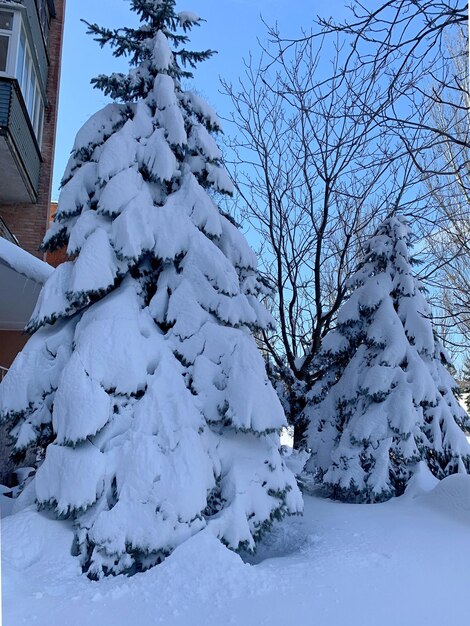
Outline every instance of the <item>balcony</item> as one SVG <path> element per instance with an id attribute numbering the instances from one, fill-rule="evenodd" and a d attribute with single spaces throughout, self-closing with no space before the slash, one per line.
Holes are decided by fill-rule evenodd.
<path id="1" fill-rule="evenodd" d="M 37 202 L 41 161 L 41 154 L 17 79 L 0 76 L 0 170 L 2 174 L 0 184 L 0 203 L 6 204 L 33 203 Z"/>
<path id="2" fill-rule="evenodd" d="M 19 245 L 18 239 L 17 238 L 9 229 L 4 221 L 0 215 L 0 236 L 14 244 Z"/>

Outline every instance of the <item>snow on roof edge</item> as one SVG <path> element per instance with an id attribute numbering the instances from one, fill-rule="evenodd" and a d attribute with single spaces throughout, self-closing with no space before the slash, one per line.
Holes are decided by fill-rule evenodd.
<path id="1" fill-rule="evenodd" d="M 0 262 L 28 278 L 40 284 L 44 284 L 55 269 L 43 261 L 37 258 L 25 250 L 1 237 L 0 238 Z"/>

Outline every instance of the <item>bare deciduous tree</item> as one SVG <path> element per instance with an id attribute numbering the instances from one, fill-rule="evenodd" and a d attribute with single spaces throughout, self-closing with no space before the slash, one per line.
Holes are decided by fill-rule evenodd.
<path id="1" fill-rule="evenodd" d="M 436 219 L 435 233 L 427 240 L 431 256 L 431 284 L 435 289 L 436 315 L 451 351 L 467 351 L 470 347 L 470 144 L 467 140 L 470 130 L 469 69 L 467 59 L 468 35 L 460 28 L 454 37 L 448 40 L 449 59 L 447 83 L 451 86 L 446 95 L 434 108 L 433 117 L 436 127 L 444 130 L 443 139 L 433 150 L 431 162 L 426 164 L 426 169 L 436 172 L 427 181 Z M 462 143 L 452 140 L 449 136 L 462 139 Z M 451 88 L 458 84 L 459 89 Z"/>
<path id="2" fill-rule="evenodd" d="M 320 79 L 320 55 L 325 52 L 319 40 L 309 38 L 283 51 L 277 45 L 272 52 L 267 48 L 258 64 L 251 59 L 247 62 L 245 76 L 236 87 L 225 83 L 223 87 L 232 100 L 235 135 L 230 143 L 236 165 L 235 183 L 241 199 L 241 215 L 258 237 L 262 269 L 275 287 L 272 309 L 279 331 L 261 338 L 265 349 L 274 362 L 291 396 L 289 411 L 294 423 L 304 390 L 302 385 L 315 375 L 311 364 L 322 338 L 334 322 L 336 313 L 345 293 L 347 279 L 354 267 L 365 236 L 372 234 L 377 222 L 398 209 L 417 212 L 420 203 L 410 191 L 418 180 L 410 157 L 377 121 L 374 114 L 365 115 L 362 101 L 375 98 L 375 87 L 366 70 L 359 65 L 345 77 L 341 76 L 342 49 L 335 47 L 330 81 Z M 301 437 L 302 425 L 298 425 L 297 436 Z"/>

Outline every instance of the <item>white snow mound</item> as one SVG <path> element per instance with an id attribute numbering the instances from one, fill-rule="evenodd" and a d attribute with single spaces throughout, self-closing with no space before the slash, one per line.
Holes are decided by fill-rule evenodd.
<path id="1" fill-rule="evenodd" d="M 439 484 L 439 481 L 431 472 L 424 461 L 420 461 L 415 472 L 409 481 L 403 497 L 408 498 L 415 498 L 430 492 Z"/>
<path id="2" fill-rule="evenodd" d="M 470 525 L 470 476 L 466 474 L 454 474 L 440 481 L 434 489 L 420 498 L 420 502 L 436 510 L 447 517 L 449 517 L 454 521 L 459 521 L 464 523 Z"/>
<path id="3" fill-rule="evenodd" d="M 70 525 L 50 519 L 47 515 L 40 513 L 32 506 L 20 512 L 2 519 L 2 560 L 4 564 L 7 562 L 17 570 L 24 570 L 41 561 L 42 567 L 52 559 L 58 561 L 64 570 L 67 565 L 79 570 L 78 560 L 71 556 L 71 548 L 73 540 L 73 531 Z"/>

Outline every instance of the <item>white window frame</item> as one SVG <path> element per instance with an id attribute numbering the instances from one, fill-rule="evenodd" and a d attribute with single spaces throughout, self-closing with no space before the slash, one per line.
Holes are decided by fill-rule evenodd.
<path id="1" fill-rule="evenodd" d="M 6 67 L 5 71 L 0 71 L 0 75 L 11 75 L 12 70 L 15 66 L 15 44 L 18 26 L 17 12 L 9 5 L 0 4 L 0 11 L 13 14 L 13 22 L 11 30 L 0 29 L 0 35 L 8 37 L 9 41 L 8 45 Z"/>

